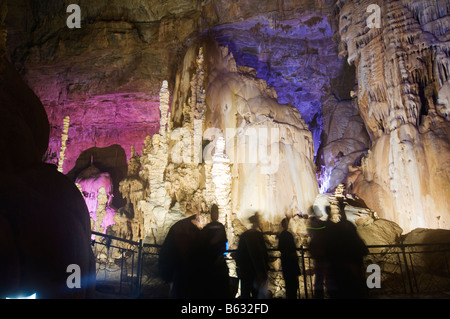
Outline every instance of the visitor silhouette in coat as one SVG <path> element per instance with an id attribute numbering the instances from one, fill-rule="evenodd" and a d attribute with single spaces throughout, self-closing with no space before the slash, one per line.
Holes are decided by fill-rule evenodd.
<path id="1" fill-rule="evenodd" d="M 91 234 L 89 212 L 83 197 L 73 182 L 65 175 L 58 171 L 56 166 L 44 162 L 49 144 L 50 126 L 46 111 L 39 99 L 23 80 L 12 64 L 0 52 L 0 174 L 1 178 L 0 193 L 0 299 L 34 296 L 39 299 L 96 298 L 96 264 L 91 245 Z M 5 11 L 1 4 L 0 21 L 4 16 Z M 78 276 L 80 286 L 72 287 Z"/>
<path id="2" fill-rule="evenodd" d="M 299 281 L 298 277 L 301 274 L 300 269 L 298 262 L 298 257 L 294 238 L 292 234 L 288 231 L 289 219 L 285 218 L 280 222 L 283 230 L 279 235 L 279 243 L 278 248 L 281 253 L 281 263 L 283 276 L 285 281 L 286 295 L 286 299 L 296 299 L 299 286 Z"/>
<path id="3" fill-rule="evenodd" d="M 217 205 L 213 204 L 210 211 L 211 218 L 211 222 L 202 229 L 203 235 L 202 237 L 204 241 L 203 246 L 203 250 L 205 263 L 204 267 L 205 271 L 205 298 L 215 299 L 230 298 L 230 284 L 229 271 L 224 254 L 226 250 L 227 237 L 224 225 L 218 221 L 219 213 L 219 209 Z"/>
<path id="4" fill-rule="evenodd" d="M 170 286 L 169 298 L 176 299 L 199 298 L 203 298 L 205 293 L 204 268 L 205 263 L 202 251 L 204 241 L 202 232 L 199 226 L 199 219 L 203 218 L 202 214 L 198 213 L 190 216 L 175 223 L 170 229 L 161 248 L 159 256 L 159 271 L 161 276 Z"/>
<path id="5" fill-rule="evenodd" d="M 252 227 L 241 235 L 236 253 L 236 260 L 238 275 L 241 281 L 241 298 L 246 299 L 266 298 L 268 293 L 267 287 L 268 275 L 268 255 L 267 250 L 262 232 L 260 230 L 260 218 L 257 212 L 256 214 L 250 217 L 249 220 L 252 224 Z"/>
<path id="6" fill-rule="evenodd" d="M 331 203 L 331 216 L 338 217 L 338 220 L 328 219 L 326 229 L 326 257 L 329 263 L 329 273 L 327 287 L 327 292 L 331 298 L 344 298 L 348 299 L 363 298 L 367 297 L 367 293 L 363 265 L 363 258 L 369 252 L 364 242 L 358 234 L 356 228 L 351 222 L 347 220 L 344 209 L 345 204 L 341 199 L 336 203 Z"/>
<path id="7" fill-rule="evenodd" d="M 321 220 L 319 216 L 312 215 L 309 219 L 308 235 L 310 239 L 308 247 L 309 252 L 314 261 L 314 283 L 313 298 L 318 299 L 324 299 L 324 291 L 325 283 L 328 279 L 329 266 L 329 262 L 327 258 L 326 243 L 327 245 L 327 228 L 326 230 L 327 221 Z M 326 208 L 328 217 L 330 214 L 330 208 L 328 205 Z"/>

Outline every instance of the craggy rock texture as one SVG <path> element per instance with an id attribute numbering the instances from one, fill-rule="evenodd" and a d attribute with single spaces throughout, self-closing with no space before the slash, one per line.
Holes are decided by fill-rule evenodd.
<path id="1" fill-rule="evenodd" d="M 418 227 L 449 228 L 450 216 L 448 211 L 450 194 L 450 149 L 449 140 L 450 128 L 448 115 L 449 47 L 449 24 L 450 6 L 448 1 L 400 1 L 340 1 L 339 27 L 342 43 L 342 55 L 347 56 L 348 62 L 355 65 L 358 84 L 357 94 L 359 110 L 371 139 L 370 151 L 360 164 L 352 166 L 348 182 L 350 189 L 364 199 L 369 206 L 385 218 L 397 222 L 406 232 Z M 371 3 L 377 3 L 381 9 L 381 28 L 368 28 L 366 19 L 370 16 L 365 10 Z"/>
<path id="2" fill-rule="evenodd" d="M 274 88 L 280 103 L 289 103 L 296 107 L 301 113 L 313 134 L 316 153 L 321 143 L 321 134 L 323 130 L 323 114 L 322 107 L 328 95 L 335 95 L 340 99 L 350 98 L 350 91 L 353 87 L 354 76 L 344 77 L 345 60 L 338 57 L 337 47 L 333 38 L 334 32 L 332 24 L 328 20 L 326 10 L 306 10 L 295 12 L 290 11 L 274 13 L 268 16 L 263 16 L 247 19 L 241 22 L 224 24 L 213 28 L 212 34 L 221 45 L 226 45 L 233 54 L 238 64 L 254 68 L 258 77 L 266 80 L 270 86 Z"/>
<path id="3" fill-rule="evenodd" d="M 365 124 L 360 115 L 356 100 L 338 100 L 333 94 L 325 102 L 323 106 L 324 122 L 322 136 L 322 142 L 316 160 L 317 165 L 321 166 L 322 170 L 318 175 L 321 193 L 335 189 L 339 183 L 346 181 L 352 166 L 359 163 L 368 150 L 370 145 L 370 139 L 365 128 Z"/>
<path id="4" fill-rule="evenodd" d="M 8 41 L 8 54 L 44 104 L 51 124 L 50 141 L 45 160 L 56 164 L 60 158 L 64 117 L 71 116 L 64 156 L 63 172 L 75 179 L 72 172 L 79 169 L 77 160 L 87 149 L 104 148 L 114 144 L 120 145 L 126 153 L 127 160 L 131 160 L 131 146 L 140 155 L 143 151 L 145 137 L 159 131 L 159 89 L 163 81 L 167 79 L 169 89 L 174 90 L 178 68 L 188 48 L 200 36 L 209 35 L 228 48 L 239 65 L 249 67 L 246 72 L 267 82 L 270 87 L 272 97 L 277 97 L 280 103 L 289 103 L 298 109 L 312 134 L 313 154 L 317 153 L 320 144 L 323 124 L 322 105 L 326 97 L 332 95 L 340 99 L 349 99 L 349 90 L 354 86 L 354 75 L 343 74 L 346 60 L 338 57 L 334 23 L 328 16 L 333 12 L 333 1 L 242 1 L 238 4 L 225 1 L 168 1 L 164 2 L 120 1 L 81 3 L 82 15 L 81 28 L 69 30 L 66 26 L 68 1 L 31 2 L 23 0 L 8 4 L 11 8 L 7 21 L 10 34 Z M 315 191 L 314 186 L 297 199 L 303 211 L 307 211 L 310 198 Z M 282 199 L 283 210 L 294 202 L 293 198 Z M 118 182 L 114 181 L 114 202 L 118 201 Z M 279 210 L 272 204 L 266 203 L 266 209 Z M 340 174 L 336 179 L 336 183 L 343 181 Z M 259 101 L 253 100 L 253 109 Z M 291 155 L 282 153 L 283 158 Z M 293 175 L 287 173 L 289 180 Z"/>

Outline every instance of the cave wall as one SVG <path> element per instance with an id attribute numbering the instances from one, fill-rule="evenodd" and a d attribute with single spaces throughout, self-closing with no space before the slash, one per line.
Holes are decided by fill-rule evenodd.
<path id="1" fill-rule="evenodd" d="M 47 162 L 58 162 L 64 116 L 70 116 L 64 173 L 70 172 L 81 152 L 92 147 L 106 147 L 112 144 L 120 144 L 130 159 L 132 144 L 140 154 L 145 136 L 155 134 L 159 130 L 158 93 L 162 80 L 168 80 L 169 87 L 173 88 L 178 64 L 184 56 L 187 47 L 200 35 L 212 35 L 221 45 L 228 45 L 238 64 L 250 66 L 276 90 L 281 103 L 291 103 L 299 110 L 313 133 L 316 152 L 320 145 L 322 128 L 321 98 L 332 91 L 331 80 L 338 78 L 346 59 L 339 59 L 336 44 L 333 39 L 335 33 L 334 22 L 327 17 L 333 10 L 333 1 L 241 1 L 237 4 L 218 0 L 205 2 L 195 1 L 117 1 L 80 3 L 82 19 L 80 29 L 67 29 L 66 24 L 66 9 L 70 1 L 55 1 L 37 2 L 21 0 L 8 3 L 9 13 L 6 21 L 8 28 L 8 54 L 27 82 L 44 104 L 51 124 L 50 144 L 47 154 Z"/>
<path id="2" fill-rule="evenodd" d="M 355 65 L 358 84 L 357 93 L 358 107 L 371 140 L 370 150 L 360 165 L 353 165 L 348 181 L 352 191 L 360 195 L 372 209 L 376 210 L 385 218 L 395 221 L 406 231 L 419 227 L 438 228 L 448 228 L 450 219 L 448 211 L 450 191 L 450 164 L 448 102 L 449 60 L 449 24 L 450 6 L 448 1 L 416 1 L 401 0 L 397 1 L 340 1 L 339 28 L 342 41 L 342 55 L 347 56 L 348 62 Z M 370 14 L 366 9 L 371 3 L 378 4 L 381 10 L 380 28 L 368 26 L 367 19 Z"/>
<path id="3" fill-rule="evenodd" d="M 44 105 L 51 125 L 49 145 L 45 161 L 56 164 L 60 158 L 64 118 L 69 115 L 69 126 L 62 171 L 74 180 L 73 172 L 87 167 L 80 167 L 79 158 L 91 149 L 100 149 L 119 144 L 130 161 L 133 147 L 136 153 L 142 154 L 146 136 L 152 136 L 159 131 L 159 91 L 162 81 L 167 79 L 170 90 L 174 89 L 178 67 L 188 48 L 200 37 L 209 36 L 228 47 L 238 65 L 251 67 L 257 77 L 265 80 L 281 103 L 289 103 L 299 110 L 312 134 L 314 155 L 320 146 L 323 127 L 322 108 L 327 95 L 348 98 L 349 87 L 353 87 L 354 75 L 348 76 L 341 71 L 346 67 L 345 58 L 338 58 L 335 21 L 328 18 L 333 9 L 333 1 L 242 1 L 238 4 L 225 1 L 168 1 L 164 2 L 124 1 L 80 3 L 82 19 L 80 29 L 69 29 L 65 26 L 67 17 L 66 8 L 70 1 L 35 2 L 21 0 L 8 3 L 10 9 L 7 17 L 8 33 L 8 54 L 25 80 L 39 97 Z M 116 181 L 113 190 L 115 194 L 114 203 L 122 202 Z M 301 201 L 302 210 L 306 211 L 311 200 Z M 114 171 L 123 169 L 115 166 L 106 172 L 114 176 Z M 314 188 L 304 192 L 309 195 L 315 192 Z M 114 162 L 116 157 L 112 154 L 108 162 Z M 335 183 L 342 181 L 340 174 Z"/>
<path id="4" fill-rule="evenodd" d="M 312 134 L 317 167 L 321 170 L 319 177 L 327 176 L 325 191 L 344 181 L 375 210 L 385 217 L 399 222 L 406 230 L 416 227 L 448 227 L 448 214 L 444 211 L 448 204 L 448 112 L 450 85 L 448 79 L 448 1 L 340 1 L 306 0 L 284 1 L 164 1 L 111 1 L 81 2 L 82 22 L 80 29 L 67 29 L 66 24 L 68 1 L 34 1 L 20 0 L 8 3 L 8 15 L 4 17 L 8 33 L 6 54 L 45 106 L 50 124 L 50 141 L 46 156 L 46 162 L 58 163 L 64 117 L 71 116 L 63 170 L 66 174 L 76 166 L 76 161 L 82 152 L 92 148 L 103 148 L 115 144 L 123 148 L 128 161 L 132 158 L 132 145 L 140 155 L 144 150 L 145 137 L 159 132 L 159 91 L 163 80 L 167 80 L 169 91 L 174 92 L 177 70 L 188 49 L 199 37 L 211 36 L 232 53 L 237 65 L 251 67 L 255 75 L 269 83 L 280 103 L 290 103 L 297 108 Z M 367 21 L 369 4 L 378 4 L 381 9 L 382 28 L 368 28 Z"/>

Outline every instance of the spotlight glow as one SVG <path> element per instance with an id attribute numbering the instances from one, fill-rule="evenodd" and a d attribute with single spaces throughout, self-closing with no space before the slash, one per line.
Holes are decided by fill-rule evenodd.
<path id="1" fill-rule="evenodd" d="M 8 297 L 5 299 L 37 299 L 37 294 L 35 293 L 29 296 L 23 297 Z"/>
<path id="2" fill-rule="evenodd" d="M 318 174 L 317 172 L 317 177 L 319 186 L 319 190 L 320 194 L 323 194 L 327 192 L 330 185 L 332 171 L 332 167 L 327 167 L 322 165 L 322 168 L 320 172 Z"/>

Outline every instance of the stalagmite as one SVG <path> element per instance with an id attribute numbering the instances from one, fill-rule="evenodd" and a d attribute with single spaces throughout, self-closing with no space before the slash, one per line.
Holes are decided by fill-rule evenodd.
<path id="1" fill-rule="evenodd" d="M 167 81 L 163 81 L 162 86 L 160 92 L 160 107 L 159 105 L 160 113 L 160 125 L 159 134 L 163 137 L 166 133 L 168 128 L 167 126 L 167 122 L 169 106 L 169 102 L 170 94 L 168 88 L 168 83 Z"/>
<path id="2" fill-rule="evenodd" d="M 98 200 L 98 205 L 96 211 L 96 217 L 95 228 L 94 230 L 98 232 L 104 233 L 106 229 L 105 228 L 103 224 L 103 221 L 106 216 L 106 205 L 108 201 L 108 198 L 104 187 L 100 187 L 98 191 L 97 202 Z"/>
<path id="3" fill-rule="evenodd" d="M 211 177 L 215 187 L 215 199 L 219 208 L 219 220 L 227 229 L 227 236 L 230 243 L 234 243 L 234 236 L 232 226 L 232 222 L 233 218 L 232 213 L 231 188 L 232 183 L 231 170 L 231 163 L 229 158 L 225 153 L 225 140 L 223 136 L 219 136 L 216 142 L 215 152 L 213 156 L 212 163 Z"/>
<path id="4" fill-rule="evenodd" d="M 147 236 L 160 243 L 163 238 L 161 232 L 163 228 L 166 213 L 169 209 L 171 203 L 171 199 L 166 190 L 164 178 L 169 156 L 167 129 L 165 125 L 167 116 L 167 108 L 163 102 L 160 106 L 161 113 L 160 128 L 160 134 L 153 135 L 150 149 L 148 153 L 144 151 L 141 161 L 144 170 L 139 174 L 145 174 L 148 182 L 148 190 L 147 188 L 148 197 L 139 201 L 137 209 L 143 211 L 144 225 L 144 231 Z M 161 95 L 164 95 L 167 88 L 163 86 Z"/>
<path id="5" fill-rule="evenodd" d="M 270 226 L 278 223 L 286 214 L 292 198 L 296 195 L 298 207 L 307 212 L 318 192 L 312 159 L 314 154 L 311 134 L 297 110 L 288 105 L 281 105 L 276 102 L 276 94 L 264 80 L 256 78 L 253 69 L 237 66 L 233 56 L 226 47 L 220 47 L 213 43 L 207 43 L 202 48 L 194 46 L 189 49 L 182 64 L 184 68 L 179 70 L 175 87 L 172 117 L 174 123 L 182 123 L 187 105 L 193 104 L 193 97 L 189 98 L 189 89 L 182 85 L 189 78 L 189 84 L 199 83 L 191 80 L 200 78 L 197 71 L 192 72 L 188 67 L 193 61 L 199 66 L 196 52 L 203 54 L 207 82 L 205 86 L 205 105 L 203 139 L 209 142 L 204 149 L 205 193 L 209 199 L 213 190 L 218 195 L 217 184 L 211 185 L 216 167 L 214 163 L 214 149 L 219 141 L 225 141 L 225 154 L 229 157 L 231 174 L 231 207 L 232 216 L 247 225 L 248 219 L 257 209 Z M 301 176 L 300 182 L 296 176 Z M 203 92 L 197 88 L 196 92 Z"/>
<path id="6" fill-rule="evenodd" d="M 66 143 L 68 139 L 68 133 L 70 121 L 70 117 L 66 116 L 64 119 L 63 124 L 63 130 L 61 139 L 61 143 L 60 156 L 58 162 L 58 170 L 59 172 L 63 172 L 63 164 L 65 159 Z"/>

